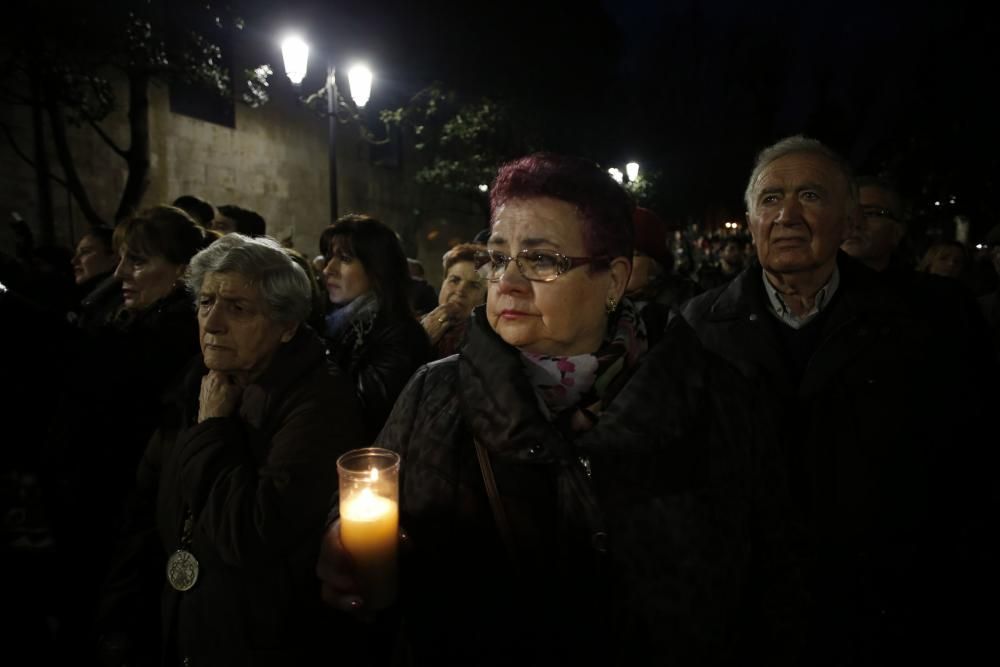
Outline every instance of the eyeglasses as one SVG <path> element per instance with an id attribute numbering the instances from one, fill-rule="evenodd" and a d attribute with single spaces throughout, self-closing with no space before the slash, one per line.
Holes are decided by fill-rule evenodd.
<path id="1" fill-rule="evenodd" d="M 880 217 L 899 222 L 898 217 L 891 211 L 889 209 L 873 207 L 863 207 L 863 212 L 866 218 L 875 217 Z"/>
<path id="2" fill-rule="evenodd" d="M 530 281 L 551 282 L 564 273 L 580 266 L 605 263 L 610 259 L 606 256 L 586 257 L 570 257 L 554 251 L 542 250 L 524 249 L 512 257 L 494 250 L 476 253 L 475 260 L 476 269 L 482 277 L 491 282 L 498 282 L 502 277 L 512 259 L 524 277 Z"/>

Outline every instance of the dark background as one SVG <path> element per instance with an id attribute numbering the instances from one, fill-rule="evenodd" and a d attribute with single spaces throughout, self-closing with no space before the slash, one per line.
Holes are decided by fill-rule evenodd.
<path id="1" fill-rule="evenodd" d="M 424 83 L 436 79 L 470 94 L 483 94 L 529 106 L 543 123 L 545 148 L 586 155 L 608 165 L 637 159 L 645 171 L 662 170 L 664 215 L 676 220 L 742 216 L 742 191 L 756 152 L 779 137 L 801 132 L 819 138 L 849 157 L 862 173 L 889 170 L 912 201 L 917 219 L 946 224 L 956 213 L 971 217 L 974 239 L 994 224 L 991 196 L 998 179 L 996 106 L 997 20 L 987 2 L 882 3 L 851 0 L 808 2 L 575 1 L 517 0 L 460 3 L 431 0 L 345 1 L 338 2 L 244 3 L 248 31 L 257 31 L 278 64 L 276 32 L 294 27 L 336 52 L 334 58 L 362 57 L 378 74 L 371 106 L 396 106 Z"/>

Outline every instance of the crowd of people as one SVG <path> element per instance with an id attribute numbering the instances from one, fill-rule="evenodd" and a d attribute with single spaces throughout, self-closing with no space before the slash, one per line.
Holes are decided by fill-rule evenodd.
<path id="1" fill-rule="evenodd" d="M 82 235 L 72 256 L 45 271 L 73 275 L 68 290 L 4 267 L 2 295 L 10 416 L 36 432 L 5 450 L 5 554 L 16 560 L 17 649 L 32 655 L 98 665 L 305 665 L 346 659 L 389 665 L 611 664 L 730 665 L 892 665 L 928 660 L 951 664 L 993 655 L 991 602 L 998 586 L 991 526 L 998 502 L 988 415 L 997 404 L 999 306 L 994 292 L 975 296 L 960 280 L 969 255 L 961 244 L 934 244 L 917 266 L 903 258 L 907 228 L 903 200 L 886 180 L 857 178 L 848 162 L 818 141 L 795 135 L 762 150 L 744 192 L 750 238 L 720 236 L 695 255 L 655 212 L 641 206 L 591 161 L 546 152 L 501 165 L 490 190 L 489 229 L 444 253 L 442 286 L 431 288 L 391 227 L 369 215 L 345 215 L 323 230 L 314 259 L 279 245 L 256 212 L 185 196 Z M 343 545 L 337 495 L 337 458 L 349 450 L 374 445 L 401 455 L 399 591 L 389 609 L 369 609 L 353 558 Z M 1000 266 L 1000 237 L 991 255 Z"/>

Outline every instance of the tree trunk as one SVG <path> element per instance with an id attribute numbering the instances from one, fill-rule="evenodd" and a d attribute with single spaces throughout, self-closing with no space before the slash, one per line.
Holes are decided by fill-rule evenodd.
<path id="1" fill-rule="evenodd" d="M 34 149 L 34 167 L 35 171 L 38 201 L 38 222 L 41 241 L 42 245 L 52 245 L 55 240 L 55 230 L 48 153 L 45 140 L 43 105 L 43 91 L 37 65 L 33 65 L 31 75 L 31 101 Z"/>
<path id="2" fill-rule="evenodd" d="M 127 179 L 115 217 L 115 223 L 134 214 L 139 207 L 149 184 L 150 161 L 149 100 L 148 95 L 149 75 L 144 72 L 130 72 L 129 77 L 129 108 L 128 112 L 130 136 L 130 143 L 126 159 L 128 167 Z"/>
<path id="3" fill-rule="evenodd" d="M 62 109 L 50 96 L 46 101 L 46 107 L 50 120 L 56 153 L 64 173 L 64 178 L 67 188 L 80 207 L 81 211 L 89 223 L 96 226 L 106 225 L 106 221 L 94 209 L 76 170 L 74 160 L 67 140 L 65 119 Z"/>

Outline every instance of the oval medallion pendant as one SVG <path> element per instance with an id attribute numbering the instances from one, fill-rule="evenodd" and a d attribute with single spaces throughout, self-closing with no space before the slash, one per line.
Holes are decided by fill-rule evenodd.
<path id="1" fill-rule="evenodd" d="M 167 580 L 176 591 L 188 591 L 196 584 L 199 572 L 198 560 L 191 553 L 180 548 L 167 560 Z"/>

